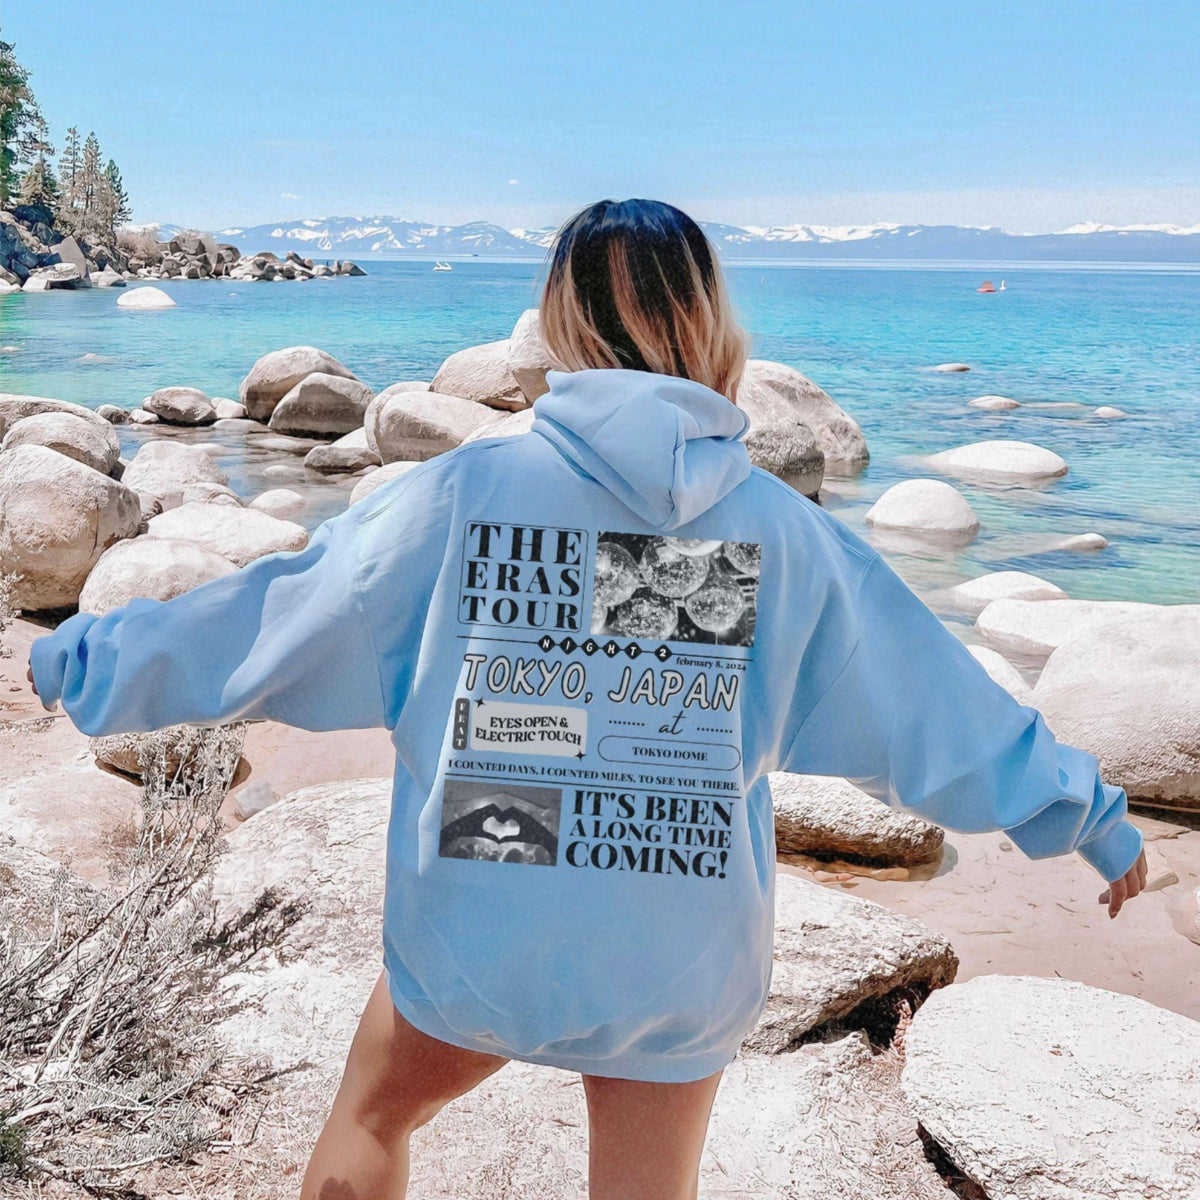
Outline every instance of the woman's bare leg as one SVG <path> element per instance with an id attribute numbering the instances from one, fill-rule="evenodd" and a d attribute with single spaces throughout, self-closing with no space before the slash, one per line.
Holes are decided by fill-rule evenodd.
<path id="1" fill-rule="evenodd" d="M 381 976 L 370 997 L 354 1039 L 338 1094 L 307 1168 L 301 1191 L 301 1200 L 401 1200 L 405 1196 L 409 1164 L 408 1146 L 411 1133 L 432 1118 L 447 1102 L 471 1090 L 507 1062 L 505 1058 L 454 1047 L 419 1032 L 395 1010 Z"/>
<path id="2" fill-rule="evenodd" d="M 583 1077 L 589 1116 L 589 1200 L 696 1200 L 700 1158 L 703 1150 L 711 1108 L 721 1076 L 720 1072 L 700 1081 L 681 1084 L 659 1084 L 589 1076 Z"/>

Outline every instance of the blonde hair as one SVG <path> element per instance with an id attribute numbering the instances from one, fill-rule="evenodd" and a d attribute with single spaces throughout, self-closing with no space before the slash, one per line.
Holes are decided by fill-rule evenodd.
<path id="1" fill-rule="evenodd" d="M 683 212 L 667 204 L 647 200 L 605 201 L 591 205 L 569 220 L 556 235 L 540 307 L 541 334 L 551 355 L 569 371 L 597 368 L 625 368 L 677 376 L 704 384 L 734 402 L 746 357 L 746 338 L 735 318 L 714 251 L 699 226 Z"/>

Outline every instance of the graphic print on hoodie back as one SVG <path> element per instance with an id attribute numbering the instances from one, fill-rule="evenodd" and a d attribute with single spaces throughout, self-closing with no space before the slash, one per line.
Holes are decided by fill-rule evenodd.
<path id="1" fill-rule="evenodd" d="M 468 630 L 461 693 L 455 698 L 444 770 L 439 854 L 450 857 L 588 870 L 725 878 L 737 809 L 743 802 L 739 690 L 752 652 L 761 551 L 758 543 L 470 521 L 465 528 L 459 617 Z"/>

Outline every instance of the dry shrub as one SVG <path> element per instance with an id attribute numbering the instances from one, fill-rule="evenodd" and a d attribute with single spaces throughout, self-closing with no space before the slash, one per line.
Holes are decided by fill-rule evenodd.
<path id="1" fill-rule="evenodd" d="M 300 912 L 269 891 L 236 920 L 220 921 L 211 893 L 212 869 L 224 846 L 218 812 L 241 754 L 244 725 L 211 729 L 189 728 L 190 751 L 176 758 L 180 734 L 146 736 L 144 745 L 141 823 L 132 848 L 114 851 L 107 888 L 89 889 L 63 869 L 32 873 L 0 886 L 0 1175 L 34 1195 L 55 1179 L 103 1195 L 127 1195 L 139 1173 L 157 1164 L 185 1161 L 228 1134 L 236 1118 L 265 1094 L 270 1074 L 265 1066 L 232 1059 L 216 1030 L 237 1008 L 225 977 L 252 964 L 262 948 L 276 944 Z"/>

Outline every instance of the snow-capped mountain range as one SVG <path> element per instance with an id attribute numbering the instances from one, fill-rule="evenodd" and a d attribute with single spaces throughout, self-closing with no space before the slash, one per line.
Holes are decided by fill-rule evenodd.
<path id="1" fill-rule="evenodd" d="M 703 223 L 706 232 L 726 260 L 876 260 L 959 261 L 985 263 L 1054 261 L 1200 263 L 1200 226 L 1082 224 L 1052 234 L 1013 234 L 999 228 L 881 223 L 853 226 L 795 224 L 764 227 Z M 553 237 L 553 228 L 509 229 L 482 220 L 454 226 L 387 216 L 317 218 L 219 230 L 217 236 L 248 252 L 296 250 L 308 257 L 394 257 L 445 258 L 469 255 L 483 257 L 540 258 Z"/>

